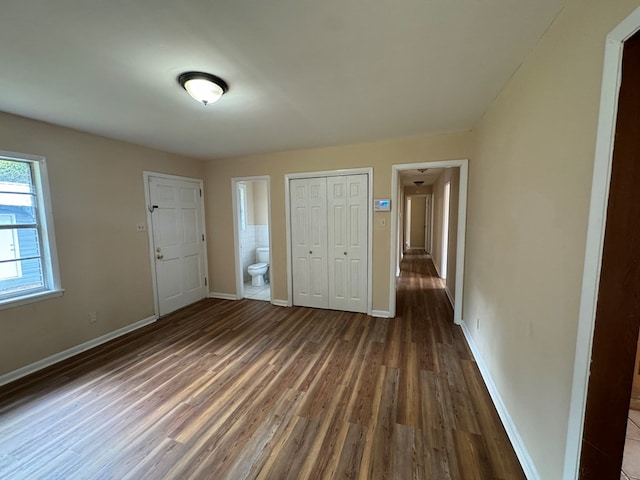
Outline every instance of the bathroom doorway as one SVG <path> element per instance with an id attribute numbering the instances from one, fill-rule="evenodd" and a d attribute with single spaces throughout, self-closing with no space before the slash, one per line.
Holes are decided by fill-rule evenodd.
<path id="1" fill-rule="evenodd" d="M 236 277 L 236 294 L 238 299 L 245 298 L 254 300 L 271 301 L 272 297 L 271 289 L 270 240 L 270 177 L 266 176 L 236 178 L 232 179 L 234 226 Z"/>

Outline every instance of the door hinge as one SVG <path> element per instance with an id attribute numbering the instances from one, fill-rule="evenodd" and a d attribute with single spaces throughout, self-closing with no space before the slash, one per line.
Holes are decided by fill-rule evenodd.
<path id="1" fill-rule="evenodd" d="M 208 285 L 206 276 L 204 279 L 204 283 L 206 287 Z"/>
<path id="2" fill-rule="evenodd" d="M 203 243 L 205 240 L 205 236 L 206 235 L 202 234 L 202 239 Z"/>
<path id="3" fill-rule="evenodd" d="M 199 194 L 201 198 L 202 196 L 202 189 L 199 189 Z"/>

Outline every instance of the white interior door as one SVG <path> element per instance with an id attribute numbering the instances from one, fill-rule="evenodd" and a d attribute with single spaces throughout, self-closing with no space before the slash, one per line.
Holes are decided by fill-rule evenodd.
<path id="1" fill-rule="evenodd" d="M 367 231 L 368 179 L 367 175 L 351 175 L 327 178 L 328 228 L 328 272 L 329 308 L 346 311 L 367 312 Z"/>
<path id="2" fill-rule="evenodd" d="M 205 256 L 204 221 L 201 198 L 201 187 L 200 182 L 163 177 L 149 176 L 149 193 L 151 204 L 152 233 L 155 263 L 157 294 L 161 316 L 206 297 L 207 291 Z"/>
<path id="3" fill-rule="evenodd" d="M 293 179 L 290 183 L 291 238 L 292 250 L 293 298 L 294 305 L 322 308 L 328 308 L 327 267 L 327 204 L 326 193 L 327 187 L 326 178 L 312 178 L 308 179 Z"/>
<path id="4" fill-rule="evenodd" d="M 426 219 L 425 210 L 425 195 L 415 195 L 410 197 L 411 202 L 410 225 L 410 229 L 409 246 L 412 248 L 424 248 L 425 244 L 425 223 Z"/>

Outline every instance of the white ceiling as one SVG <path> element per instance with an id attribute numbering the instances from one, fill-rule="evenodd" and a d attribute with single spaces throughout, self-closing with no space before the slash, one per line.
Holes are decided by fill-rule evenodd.
<path id="1" fill-rule="evenodd" d="M 471 129 L 563 5 L 562 0 L 54 0 L 3 0 L 0 11 L 0 110 L 202 159 L 288 149 L 352 143 L 426 133 L 461 131 Z M 225 78 L 231 89 L 217 104 L 205 107 L 195 102 L 177 85 L 176 76 L 187 70 L 203 70 Z"/>
<path id="2" fill-rule="evenodd" d="M 399 172 L 401 180 L 403 185 L 412 187 L 417 186 L 413 183 L 416 181 L 422 181 L 424 186 L 426 186 L 434 184 L 441 174 L 444 172 L 445 168 L 432 168 L 428 169 L 421 169 L 422 171 L 414 169 L 408 170 L 403 170 Z"/>

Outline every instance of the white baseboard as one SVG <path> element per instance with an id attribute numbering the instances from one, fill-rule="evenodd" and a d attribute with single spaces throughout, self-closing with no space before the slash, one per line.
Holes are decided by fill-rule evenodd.
<path id="1" fill-rule="evenodd" d="M 389 311 L 373 310 L 371 312 L 371 316 L 379 318 L 391 318 L 391 315 Z"/>
<path id="2" fill-rule="evenodd" d="M 507 409 L 484 361 L 471 335 L 464 320 L 460 325 L 469 346 L 497 411 L 521 465 L 528 480 L 540 480 L 541 478 L 520 434 Z"/>
<path id="3" fill-rule="evenodd" d="M 26 366 L 0 376 L 0 386 L 1 386 L 33 373 L 55 364 L 66 359 L 107 342 L 121 336 L 155 322 L 159 318 L 155 315 L 149 317 L 106 334 L 76 346 L 53 355 Z"/>
<path id="4" fill-rule="evenodd" d="M 454 307 L 455 303 L 453 296 L 447 286 L 445 286 L 445 292 L 450 302 L 452 307 Z"/>
<path id="5" fill-rule="evenodd" d="M 208 293 L 208 298 L 222 299 L 225 300 L 239 300 L 239 299 L 236 294 L 232 294 L 213 292 Z"/>
<path id="6" fill-rule="evenodd" d="M 432 262 L 435 269 L 438 277 L 441 278 L 442 278 L 442 276 L 439 270 L 438 265 L 436 265 L 436 263 L 432 258 Z"/>
<path id="7" fill-rule="evenodd" d="M 290 307 L 291 305 L 288 300 L 277 299 L 273 299 L 271 303 L 276 306 L 286 307 Z"/>

